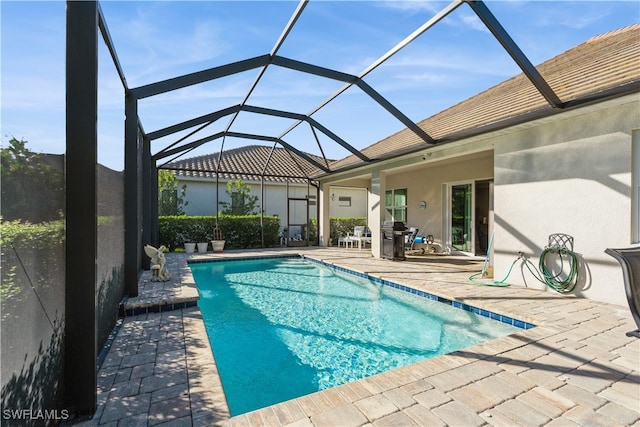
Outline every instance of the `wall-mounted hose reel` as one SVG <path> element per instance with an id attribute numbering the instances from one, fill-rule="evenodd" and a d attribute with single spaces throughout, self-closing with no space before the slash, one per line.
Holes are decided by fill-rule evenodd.
<path id="1" fill-rule="evenodd" d="M 538 269 L 528 259 L 523 252 L 519 252 L 518 256 L 511 265 L 504 279 L 498 281 L 482 282 L 474 280 L 477 276 L 484 274 L 484 270 L 469 277 L 470 282 L 490 286 L 505 287 L 509 285 L 506 281 L 510 275 L 514 266 L 518 260 L 522 260 L 522 262 L 537 280 L 554 290 L 560 293 L 565 294 L 572 292 L 576 285 L 578 280 L 578 262 L 577 255 L 573 252 L 574 242 L 574 238 L 568 234 L 560 233 L 549 234 L 548 242 L 540 255 Z M 489 256 L 489 251 L 487 251 L 487 261 Z"/>
<path id="2" fill-rule="evenodd" d="M 569 293 L 574 289 L 577 283 L 578 275 L 578 260 L 576 255 L 573 251 L 574 238 L 571 235 L 559 233 L 549 235 L 548 244 L 541 253 L 539 263 L 539 270 L 540 278 L 535 275 L 538 280 L 560 293 Z M 550 267 L 547 260 L 551 255 L 557 255 L 560 264 L 555 274 L 554 269 Z M 564 268 L 567 261 L 569 266 L 568 272 L 564 275 Z"/>

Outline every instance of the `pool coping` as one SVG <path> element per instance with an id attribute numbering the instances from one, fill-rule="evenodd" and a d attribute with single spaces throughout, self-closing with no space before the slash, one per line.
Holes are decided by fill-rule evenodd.
<path id="1" fill-rule="evenodd" d="M 348 274 L 367 279 L 379 284 L 386 286 L 437 302 L 445 304 L 457 309 L 461 309 L 502 323 L 508 324 L 517 328 L 526 330 L 536 327 L 535 324 L 511 317 L 502 315 L 489 310 L 480 308 L 437 295 L 429 292 L 423 291 L 388 280 L 376 277 L 366 273 L 360 273 L 353 270 L 332 264 L 327 263 L 321 260 L 317 260 L 303 255 L 303 258 L 322 265 L 330 267 L 334 270 L 344 272 Z"/>

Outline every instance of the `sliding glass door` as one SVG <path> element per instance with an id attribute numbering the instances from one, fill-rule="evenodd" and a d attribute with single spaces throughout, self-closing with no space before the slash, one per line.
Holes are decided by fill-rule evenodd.
<path id="1" fill-rule="evenodd" d="M 449 216 L 450 214 L 451 250 L 460 252 L 474 253 L 473 216 L 473 183 L 464 183 L 462 184 L 454 184 L 450 186 L 450 205 Z"/>

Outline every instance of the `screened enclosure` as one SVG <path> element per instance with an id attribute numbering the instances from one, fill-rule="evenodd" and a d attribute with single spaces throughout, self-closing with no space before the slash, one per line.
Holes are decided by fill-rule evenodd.
<path id="1" fill-rule="evenodd" d="M 475 135 L 633 91 L 637 88 L 624 85 L 601 94 L 560 100 L 552 82 L 547 81 L 516 41 L 518 23 L 504 22 L 482 1 L 427 2 L 430 7 L 410 20 L 402 13 L 379 12 L 388 19 L 385 31 L 394 32 L 393 43 L 379 43 L 378 29 L 361 22 L 362 7 L 378 7 L 378 3 L 340 2 L 338 14 L 328 14 L 324 2 L 262 2 L 264 11 L 244 2 L 230 2 L 226 7 L 248 7 L 247 18 L 255 20 L 256 28 L 268 28 L 272 31 L 247 35 L 229 28 L 227 35 L 250 45 L 247 57 L 237 57 L 231 47 L 224 57 L 192 61 L 188 72 L 174 73 L 170 63 L 159 74 L 126 73 L 127 67 L 136 63 L 136 55 L 119 56 L 118 46 L 153 41 L 154 35 L 141 32 L 139 38 L 118 35 L 126 30 L 120 19 L 144 16 L 145 1 L 118 12 L 116 2 L 66 1 L 65 58 L 58 61 L 65 74 L 64 117 L 66 139 L 57 144 L 64 156 L 35 155 L 3 157 L 2 198 L 3 233 L 2 242 L 2 374 L 3 406 L 43 408 L 63 407 L 79 414 L 95 411 L 98 356 L 118 317 L 118 306 L 123 296 L 137 296 L 139 273 L 150 266 L 142 247 L 158 243 L 157 172 L 187 156 L 218 152 L 221 157 L 198 171 L 216 177 L 233 173 L 225 164 L 225 152 L 248 143 L 284 149 L 295 167 L 277 178 L 305 181 L 314 190 L 322 178 L 454 141 L 457 137 Z M 426 73 L 401 73 L 413 57 L 426 58 L 418 67 L 423 70 L 474 50 L 476 40 L 446 32 L 458 22 L 471 22 L 480 29 L 477 37 L 492 44 L 486 63 L 506 68 L 508 76 L 522 72 L 533 102 L 518 107 L 520 116 L 506 116 L 480 129 L 471 125 L 462 131 L 435 132 L 419 120 L 451 106 L 440 104 L 439 83 Z M 310 210 L 309 198 L 288 197 L 287 240 L 308 244 Z M 455 212 L 451 227 L 455 229 L 455 245 L 468 247 L 468 188 L 454 188 Z M 457 84 L 446 88 L 462 100 L 487 88 L 463 86 L 486 65 L 472 62 L 456 72 Z M 326 15 L 333 25 L 351 29 L 351 36 L 336 40 L 329 25 L 319 36 L 295 38 L 312 17 Z M 161 51 L 175 61 L 208 46 L 176 42 Z M 387 194 L 389 214 L 398 219 L 406 212 L 406 194 Z M 107 102 L 116 105 L 111 111 L 119 137 L 100 139 L 109 118 L 99 112 Z M 418 101 L 405 102 L 408 92 L 398 95 L 389 87 L 419 81 Z M 376 49 L 355 57 L 346 48 L 357 37 Z M 273 176 L 274 157 L 269 154 L 252 176 Z M 300 75 L 312 97 L 293 96 L 291 82 Z M 216 8 L 217 2 L 202 2 L 212 16 L 224 21 L 225 7 Z M 229 96 L 220 82 L 233 83 L 233 96 Z M 267 102 L 269 91 L 282 95 Z M 164 16 L 166 26 L 178 16 Z M 294 46 L 306 48 L 296 57 Z"/>

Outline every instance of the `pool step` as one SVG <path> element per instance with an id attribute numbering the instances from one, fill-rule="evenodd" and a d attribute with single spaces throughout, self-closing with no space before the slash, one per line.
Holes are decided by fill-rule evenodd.
<path id="1" fill-rule="evenodd" d="M 197 306 L 197 302 L 199 298 L 198 292 L 189 267 L 184 263 L 180 268 L 177 263 L 173 263 L 168 267 L 172 277 L 171 280 L 164 282 L 155 282 L 151 281 L 151 272 L 148 270 L 141 273 L 138 285 L 138 296 L 134 297 L 124 296 L 120 303 L 119 313 L 120 317 L 125 317 L 151 313 L 156 313 L 183 309 Z"/>
<path id="2" fill-rule="evenodd" d="M 198 297 L 183 299 L 176 301 L 146 301 L 142 303 L 135 302 L 130 304 L 129 299 L 126 295 L 120 303 L 119 314 L 120 317 L 125 317 L 151 313 L 156 313 L 183 309 L 197 306 Z"/>

